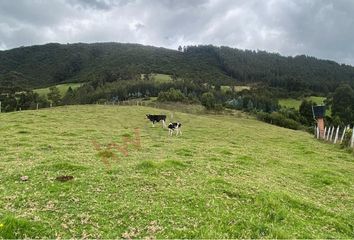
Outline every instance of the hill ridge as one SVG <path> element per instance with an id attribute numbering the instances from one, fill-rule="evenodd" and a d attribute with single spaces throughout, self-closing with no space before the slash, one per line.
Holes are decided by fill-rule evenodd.
<path id="1" fill-rule="evenodd" d="M 134 43 L 124 43 L 108 42 L 106 43 L 79 43 L 67 44 L 51 43 L 11 49 L 0 52 L 0 87 L 25 87 L 29 88 L 44 87 L 69 82 L 84 82 L 106 78 L 113 80 L 128 80 L 137 74 L 150 73 L 159 73 L 173 75 L 183 78 L 191 79 L 195 81 L 221 85 L 249 83 L 261 83 L 271 87 L 284 88 L 290 91 L 301 91 L 305 89 L 322 93 L 332 92 L 341 83 L 348 83 L 354 87 L 354 67 L 329 60 L 323 60 L 303 55 L 285 57 L 277 53 L 270 53 L 265 51 L 245 50 L 223 46 L 218 47 L 210 45 L 186 46 L 184 52 L 161 47 L 150 46 Z"/>

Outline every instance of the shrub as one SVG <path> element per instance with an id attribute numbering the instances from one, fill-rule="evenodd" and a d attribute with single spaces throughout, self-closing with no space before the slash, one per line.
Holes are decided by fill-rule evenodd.
<path id="1" fill-rule="evenodd" d="M 164 92 L 160 92 L 158 95 L 158 96 L 157 100 L 161 102 L 184 102 L 186 101 L 186 97 L 184 95 L 181 91 L 177 89 L 172 88 L 169 90 Z"/>
<path id="2" fill-rule="evenodd" d="M 352 134 L 352 129 L 347 129 L 344 136 L 343 140 L 341 144 L 342 147 L 349 147 L 350 145 Z"/>
<path id="3" fill-rule="evenodd" d="M 207 93 L 203 93 L 201 97 L 201 103 L 205 108 L 209 110 L 210 109 L 215 109 L 216 104 L 216 100 L 214 94 L 210 92 L 205 92 Z"/>
<path id="4" fill-rule="evenodd" d="M 256 116 L 257 116 L 257 120 L 258 119 L 265 122 L 282 127 L 297 130 L 301 128 L 301 125 L 297 122 L 291 119 L 287 118 L 281 114 L 276 112 L 270 113 L 258 112 Z"/>

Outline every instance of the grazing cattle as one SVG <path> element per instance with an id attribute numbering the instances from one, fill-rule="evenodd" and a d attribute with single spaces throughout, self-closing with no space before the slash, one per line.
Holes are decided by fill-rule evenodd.
<path id="1" fill-rule="evenodd" d="M 169 131 L 169 135 L 172 136 L 174 131 L 176 131 L 176 137 L 179 133 L 180 134 L 182 135 L 181 126 L 183 125 L 179 122 L 175 122 L 177 123 L 170 123 L 168 126 Z"/>
<path id="2" fill-rule="evenodd" d="M 153 127 L 155 126 L 153 125 L 157 122 L 158 122 L 162 121 L 163 127 L 166 127 L 165 120 L 166 122 L 166 115 L 154 115 L 148 114 L 146 115 L 148 119 L 152 122 Z"/>

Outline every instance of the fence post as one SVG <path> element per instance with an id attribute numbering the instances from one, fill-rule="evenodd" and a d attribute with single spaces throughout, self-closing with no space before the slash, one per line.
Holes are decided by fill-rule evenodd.
<path id="1" fill-rule="evenodd" d="M 320 132 L 319 127 L 316 127 L 316 132 L 317 130 L 316 135 L 317 133 L 317 139 L 321 138 L 320 137 Z"/>
<path id="2" fill-rule="evenodd" d="M 330 137 L 330 139 L 328 140 L 332 141 L 333 140 L 333 136 L 335 129 L 335 128 L 333 125 Z"/>
<path id="3" fill-rule="evenodd" d="M 331 127 L 329 127 L 328 130 L 326 138 L 327 142 L 329 140 L 329 136 L 331 131 Z"/>
<path id="4" fill-rule="evenodd" d="M 343 131 L 343 135 L 342 133 L 340 144 L 342 143 L 346 132 L 347 127 L 345 126 Z"/>
<path id="5" fill-rule="evenodd" d="M 330 142 L 334 131 L 334 127 L 332 125 L 329 137 L 328 141 L 329 140 Z"/>
<path id="6" fill-rule="evenodd" d="M 1 106 L 2 102 L 0 100 L 0 114 L 2 109 L 1 108 Z"/>
<path id="7" fill-rule="evenodd" d="M 326 139 L 327 129 L 327 127 L 325 127 L 323 137 L 323 139 Z"/>
<path id="8" fill-rule="evenodd" d="M 352 149 L 354 146 L 354 127 L 353 127 L 351 141 L 351 145 L 350 145 Z"/>
<path id="9" fill-rule="evenodd" d="M 338 125 L 336 132 L 335 139 L 334 140 L 334 144 L 336 144 L 338 139 L 339 130 L 339 126 Z"/>
<path id="10" fill-rule="evenodd" d="M 36 106 L 36 110 L 40 109 L 39 108 L 39 104 L 37 102 Z"/>

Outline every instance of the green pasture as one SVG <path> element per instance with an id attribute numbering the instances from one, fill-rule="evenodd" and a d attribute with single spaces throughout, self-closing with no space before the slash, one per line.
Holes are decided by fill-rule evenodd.
<path id="1" fill-rule="evenodd" d="M 157 83 L 164 83 L 172 81 L 171 75 L 165 74 L 161 74 L 153 73 L 152 75 L 151 73 L 152 80 Z M 145 78 L 144 77 L 144 74 L 141 74 L 141 79 Z"/>
<path id="2" fill-rule="evenodd" d="M 59 89 L 61 96 L 64 96 L 70 86 L 73 89 L 80 87 L 83 84 L 79 83 L 64 83 L 66 84 L 60 84 L 55 86 Z M 34 89 L 34 93 L 35 92 L 42 96 L 47 96 L 47 95 L 49 92 L 49 87 L 47 88 Z"/>
<path id="3" fill-rule="evenodd" d="M 302 100 L 296 99 L 286 98 L 288 99 L 281 99 L 279 100 L 279 104 L 284 107 L 299 109 L 299 108 L 301 104 Z M 323 105 L 326 98 L 324 97 L 322 97 L 313 96 L 305 98 L 314 102 L 318 105 Z"/>
<path id="4" fill-rule="evenodd" d="M 237 92 L 241 92 L 243 90 L 250 90 L 251 88 L 252 87 L 248 86 L 244 85 L 246 86 L 233 86 L 235 91 Z M 222 87 L 221 85 L 221 90 L 225 92 L 229 90 L 231 91 L 232 90 L 232 86 L 223 85 Z"/>
<path id="5" fill-rule="evenodd" d="M 310 134 L 269 125 L 244 116 L 206 115 L 197 115 L 139 106 L 96 106 L 71 106 L 0 114 L 0 129 L 2 141 L 0 147 L 0 238 L 253 238 L 354 238 L 354 155 L 336 146 L 317 141 Z M 145 116 L 149 114 L 167 114 L 169 121 L 181 121 L 183 135 L 170 137 L 167 130 L 158 124 L 153 128 Z M 61 176 L 72 176 L 74 179 L 63 182 L 55 179 Z M 27 175 L 28 181 L 20 180 Z"/>

